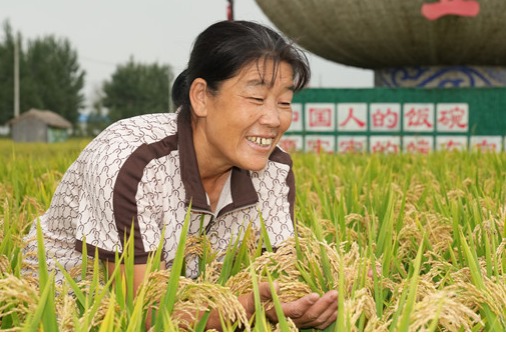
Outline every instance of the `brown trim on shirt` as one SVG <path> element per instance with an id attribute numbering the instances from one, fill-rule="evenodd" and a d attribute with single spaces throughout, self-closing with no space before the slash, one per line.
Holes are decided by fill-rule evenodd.
<path id="1" fill-rule="evenodd" d="M 188 207 L 191 200 L 193 210 L 197 209 L 211 212 L 210 204 L 209 206 L 208 204 L 205 191 L 201 180 L 195 151 L 193 141 L 193 133 L 191 125 L 191 119 L 188 117 L 189 111 L 181 111 L 178 115 L 177 121 L 179 138 L 178 139 L 181 173 L 181 177 L 185 190 L 186 196 L 185 200 Z M 185 105 L 182 109 L 189 109 Z"/>
<path id="2" fill-rule="evenodd" d="M 295 182 L 295 177 L 292 168 L 293 162 L 289 154 L 281 150 L 280 148 L 276 147 L 269 159 L 273 161 L 281 163 L 289 166 L 289 170 L 286 182 L 289 188 L 288 199 L 290 206 L 290 212 L 293 224 L 295 224 L 295 220 L 294 209 L 296 193 Z"/>
<path id="3" fill-rule="evenodd" d="M 95 252 L 97 249 L 99 258 L 104 261 L 111 262 L 115 262 L 116 258 L 116 253 L 112 251 L 106 250 L 87 243 L 86 245 L 87 249 L 87 255 L 91 257 L 95 257 Z M 134 264 L 146 264 L 151 253 L 152 252 L 146 252 L 146 254 L 134 254 Z M 83 253 L 83 242 L 80 240 L 76 240 L 75 249 L 81 253 Z M 118 252 L 118 256 L 121 257 L 121 252 Z"/>
<path id="4" fill-rule="evenodd" d="M 244 207 L 258 203 L 258 196 L 256 191 L 252 183 L 249 171 L 234 167 L 233 166 L 231 174 L 231 180 L 230 184 L 231 188 L 232 203 L 222 208 L 219 213 L 218 216 L 231 211 L 235 209 Z"/>
<path id="5" fill-rule="evenodd" d="M 111 262 L 116 262 L 116 252 L 104 249 L 94 246 L 88 243 L 86 245 L 86 251 L 87 255 L 91 257 L 95 257 L 95 250 L 98 251 L 98 256 L 102 261 Z M 147 252 L 144 254 L 134 254 L 134 264 L 143 264 L 147 263 L 151 252 Z M 83 242 L 80 240 L 76 240 L 76 250 L 82 254 L 83 252 Z M 121 252 L 118 252 L 118 256 L 121 257 Z"/>
<path id="6" fill-rule="evenodd" d="M 165 156 L 177 149 L 177 135 L 172 135 L 160 141 L 150 144 L 143 144 L 136 149 L 124 163 L 119 172 L 114 186 L 113 203 L 114 216 L 119 238 L 123 247 L 124 244 L 124 238 L 128 239 L 131 234 L 132 222 L 133 224 L 133 229 L 135 260 L 147 258 L 148 252 L 146 252 L 138 223 L 138 214 L 136 196 L 139 183 L 142 179 L 145 167 L 154 159 Z"/>

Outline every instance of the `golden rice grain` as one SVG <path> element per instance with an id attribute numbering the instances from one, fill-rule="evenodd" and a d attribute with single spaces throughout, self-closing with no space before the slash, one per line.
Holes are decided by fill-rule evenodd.
<path id="1" fill-rule="evenodd" d="M 415 305 L 413 311 L 410 316 L 410 320 L 409 331 L 427 331 L 433 321 L 437 320 L 437 329 L 440 331 L 448 331 L 452 332 L 465 331 L 471 331 L 475 324 L 480 322 L 480 316 L 468 307 L 459 301 L 456 293 L 449 290 L 440 290 L 427 294 L 419 301 Z"/>
<path id="2" fill-rule="evenodd" d="M 11 274 L 6 274 L 0 280 L 0 322 L 6 317 L 15 314 L 22 321 L 28 314 L 33 312 L 37 306 L 39 301 L 39 296 L 38 289 L 24 279 L 21 279 Z M 17 331 L 22 327 L 14 327 L 11 331 Z"/>

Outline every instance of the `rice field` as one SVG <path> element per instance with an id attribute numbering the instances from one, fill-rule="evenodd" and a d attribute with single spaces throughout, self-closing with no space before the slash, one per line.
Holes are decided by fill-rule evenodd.
<path id="1" fill-rule="evenodd" d="M 212 252 L 205 236 L 182 236 L 174 266 L 169 270 L 157 271 L 156 257 L 148 263 L 151 270 L 138 294 L 134 298 L 129 278 L 107 278 L 98 259 L 84 259 L 82 267 L 68 274 L 63 285 L 55 285 L 52 276 L 41 262 L 38 280 L 21 276 L 23 236 L 33 219 L 48 207 L 53 193 L 62 175 L 87 142 L 74 140 L 63 144 L 15 144 L 8 140 L 0 141 L 0 331 L 144 331 L 147 308 L 153 308 L 153 331 L 203 331 L 207 315 L 186 326 L 174 312 L 203 313 L 209 308 L 218 308 L 224 331 L 298 331 L 290 319 L 281 316 L 275 326 L 265 317 L 264 310 L 313 292 L 323 293 L 331 289 L 339 291 L 339 308 L 336 322 L 325 330 L 350 332 L 359 331 L 506 331 L 506 153 L 440 152 L 425 155 L 319 154 L 293 154 L 297 184 L 296 235 L 273 252 L 264 230 L 251 228 L 224 253 Z M 248 321 L 236 295 L 252 291 L 257 294 L 259 281 L 277 282 L 281 290 L 271 303 L 261 304 L 257 295 L 255 316 Z M 201 277 L 193 280 L 181 276 L 185 257 L 193 254 L 200 256 Z M 127 249 L 122 259 L 128 272 L 133 260 Z M 268 248 L 262 256 L 261 247 Z"/>

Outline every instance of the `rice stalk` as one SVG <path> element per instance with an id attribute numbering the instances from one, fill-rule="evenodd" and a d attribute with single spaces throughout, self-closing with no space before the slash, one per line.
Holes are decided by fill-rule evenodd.
<path id="1" fill-rule="evenodd" d="M 11 274 L 5 274 L 0 280 L 0 321 L 2 324 L 2 330 L 9 331 L 20 331 L 23 329 L 20 325 L 30 314 L 34 312 L 40 300 L 38 289 L 34 287 L 31 283 L 23 279 L 21 279 Z M 6 324 L 6 320 L 10 320 L 12 324 Z"/>

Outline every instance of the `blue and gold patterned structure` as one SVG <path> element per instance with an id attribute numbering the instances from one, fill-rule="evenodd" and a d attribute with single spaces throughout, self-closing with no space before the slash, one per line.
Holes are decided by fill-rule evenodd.
<path id="1" fill-rule="evenodd" d="M 430 88 L 474 87 L 502 87 L 506 86 L 506 68 L 497 66 L 496 67 L 484 66 L 450 66 L 411 66 L 386 68 L 375 70 L 375 87 L 407 87 Z"/>

